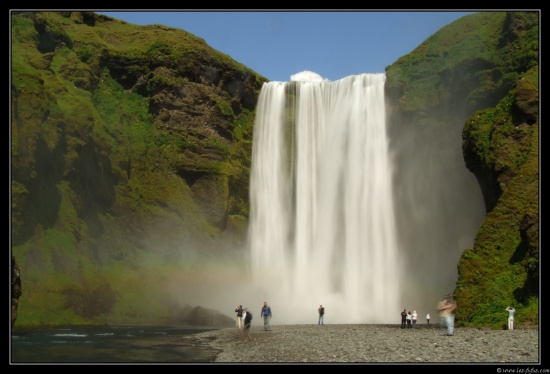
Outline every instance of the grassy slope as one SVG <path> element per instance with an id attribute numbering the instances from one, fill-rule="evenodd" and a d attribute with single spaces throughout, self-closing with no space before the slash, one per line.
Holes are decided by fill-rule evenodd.
<path id="1" fill-rule="evenodd" d="M 123 80 L 143 76 L 150 76 L 148 91 L 190 81 L 196 77 L 201 66 L 213 66 L 255 77 L 257 83 L 263 79 L 227 56 L 209 48 L 203 40 L 183 31 L 159 26 L 137 26 L 106 18 L 95 19 L 90 14 L 72 13 L 65 18 L 57 12 L 16 14 L 12 15 L 12 223 L 13 253 L 22 267 L 23 295 L 17 325 L 43 324 L 94 323 L 108 321 L 141 322 L 173 318 L 177 312 L 166 308 L 171 302 L 162 279 L 154 278 L 153 274 L 178 274 L 192 271 L 193 251 L 214 252 L 217 240 L 224 241 L 224 233 L 209 223 L 194 199 L 190 187 L 180 175 L 186 149 L 200 150 L 202 146 L 217 147 L 224 158 L 219 161 L 194 161 L 195 168 L 217 175 L 233 190 L 247 180 L 247 161 L 253 113 L 245 110 L 236 115 L 231 111 L 227 94 L 210 90 L 208 94 L 231 122 L 233 139 L 230 143 L 195 139 L 183 131 L 178 135 L 166 130 L 151 111 L 149 97 L 126 89 Z M 235 193 L 229 196 L 229 208 L 236 226 L 242 225 L 240 217 L 248 212 L 242 195 Z M 163 65 L 171 67 L 175 81 L 166 81 L 168 75 L 155 75 L 153 69 Z M 181 243 L 187 243 L 187 258 L 181 254 Z"/>

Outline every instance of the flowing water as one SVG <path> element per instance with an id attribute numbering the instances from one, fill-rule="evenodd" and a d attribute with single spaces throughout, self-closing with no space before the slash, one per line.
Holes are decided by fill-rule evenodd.
<path id="1" fill-rule="evenodd" d="M 292 305 L 292 312 L 284 316 L 287 323 L 310 323 L 318 304 L 327 305 L 327 315 L 344 323 L 379 323 L 391 321 L 402 308 L 400 302 L 401 264 L 397 245 L 391 180 L 392 172 L 385 127 L 384 74 L 361 74 L 332 82 L 302 81 L 264 83 L 258 102 L 254 134 L 250 190 L 251 201 L 249 237 L 252 274 L 272 303 L 278 305 Z"/>
<path id="2" fill-rule="evenodd" d="M 81 326 L 47 327 L 32 329 L 13 329 L 11 337 L 10 354 L 11 362 L 15 364 L 40 363 L 184 363 L 213 362 L 218 352 L 191 339 L 189 335 L 212 330 L 212 328 L 152 326 L 106 326 Z"/>

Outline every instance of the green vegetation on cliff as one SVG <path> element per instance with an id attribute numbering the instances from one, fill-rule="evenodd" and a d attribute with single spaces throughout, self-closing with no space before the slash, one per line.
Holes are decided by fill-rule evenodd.
<path id="1" fill-rule="evenodd" d="M 136 26 L 90 12 L 12 12 L 11 19 L 12 66 L 11 74 L 12 112 L 11 135 L 12 251 L 21 267 L 26 306 L 18 313 L 18 325 L 120 322 L 136 321 L 185 322 L 181 312 L 186 300 L 170 301 L 177 298 L 162 279 L 142 277 L 147 271 L 182 273 L 193 264 L 192 253 L 222 258 L 219 247 L 236 252 L 244 240 L 248 208 L 248 178 L 255 103 L 261 85 L 266 79 L 209 46 L 203 40 L 184 31 L 158 25 Z M 140 318 L 132 317 L 141 304 Z M 153 254 L 156 261 L 144 261 Z"/>
<path id="2" fill-rule="evenodd" d="M 494 208 L 489 212 L 477 235 L 474 247 L 465 251 L 458 265 L 460 276 L 455 294 L 463 300 L 461 315 L 467 326 L 488 325 L 498 328 L 503 327 L 502 314 L 503 306 L 514 305 L 517 311 L 517 320 L 526 325 L 538 324 L 539 294 L 539 168 L 538 99 L 538 65 L 519 77 L 516 87 L 495 107 L 477 112 L 466 122 L 464 130 L 464 148 L 472 154 L 471 168 L 475 170 L 482 168 L 489 171 L 495 178 L 494 184 L 498 184 L 498 189 L 492 193 L 498 195 L 494 202 Z"/>
<path id="3" fill-rule="evenodd" d="M 443 28 L 429 38 L 416 49 L 387 68 L 387 89 L 394 141 L 398 143 L 405 134 L 413 133 L 419 137 L 429 138 L 435 132 L 451 133 L 461 128 L 463 158 L 467 167 L 475 176 L 482 192 L 487 214 L 476 236 L 473 248 L 465 249 L 458 264 L 458 279 L 454 293 L 458 302 L 457 323 L 468 326 L 489 326 L 495 328 L 505 328 L 505 307 L 515 305 L 518 326 L 538 324 L 539 294 L 539 142 L 538 138 L 539 36 L 540 13 L 536 12 L 480 12 L 462 18 Z M 445 153 L 439 144 L 427 142 L 426 147 L 441 159 Z"/>

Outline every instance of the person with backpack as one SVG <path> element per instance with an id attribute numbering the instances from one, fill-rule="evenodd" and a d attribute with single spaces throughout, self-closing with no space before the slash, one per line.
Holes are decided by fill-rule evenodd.
<path id="1" fill-rule="evenodd" d="M 250 332 L 251 322 L 253 318 L 252 312 L 248 311 L 248 307 L 243 309 L 244 317 L 244 323 L 243 332 L 244 338 L 248 340 L 252 340 L 249 333 Z"/>
<path id="2" fill-rule="evenodd" d="M 264 329 L 265 331 L 269 331 L 270 330 L 269 327 L 270 320 L 272 316 L 272 312 L 270 306 L 268 306 L 267 302 L 264 302 L 264 304 L 261 310 L 261 317 L 263 317 L 264 325 Z"/>

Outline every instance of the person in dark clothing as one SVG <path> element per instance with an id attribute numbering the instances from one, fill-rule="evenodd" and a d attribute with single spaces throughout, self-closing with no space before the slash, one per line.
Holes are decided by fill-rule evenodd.
<path id="1" fill-rule="evenodd" d="M 243 312 L 244 314 L 244 323 L 243 332 L 244 338 L 248 340 L 252 340 L 250 336 L 250 333 L 251 321 L 253 317 L 252 313 L 247 309 L 249 308 L 244 308 Z"/>
<path id="2" fill-rule="evenodd" d="M 407 314 L 407 312 L 405 308 L 401 313 L 401 328 L 406 328 Z"/>
<path id="3" fill-rule="evenodd" d="M 323 325 L 324 323 L 324 317 L 325 309 L 321 304 L 319 308 L 318 307 L 319 318 L 318 323 L 319 325 Z"/>

